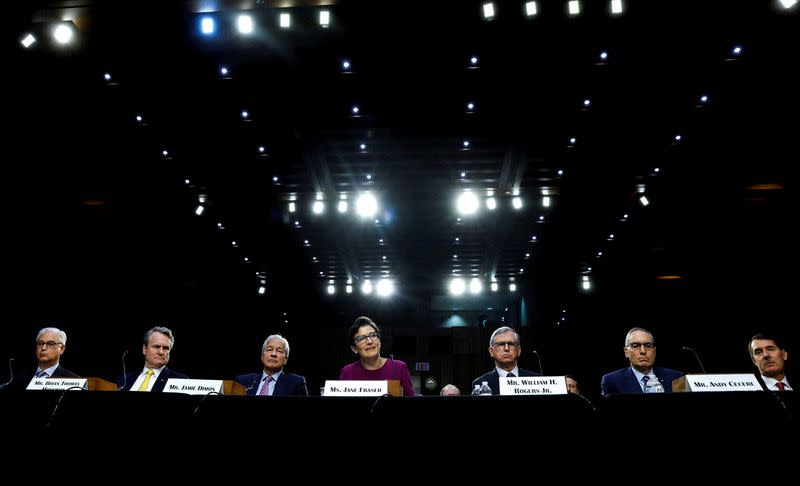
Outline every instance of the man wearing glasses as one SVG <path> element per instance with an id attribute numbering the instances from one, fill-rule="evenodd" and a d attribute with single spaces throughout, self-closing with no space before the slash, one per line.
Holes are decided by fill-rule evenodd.
<path id="1" fill-rule="evenodd" d="M 36 357 L 38 361 L 38 366 L 32 376 L 38 378 L 46 378 L 50 377 L 59 378 L 78 378 L 77 374 L 60 365 L 60 357 L 64 353 L 67 337 L 65 332 L 53 327 L 47 327 L 40 330 L 37 335 L 35 345 Z M 31 376 L 25 377 L 25 384 L 30 380 Z"/>
<path id="2" fill-rule="evenodd" d="M 499 381 L 499 377 L 539 376 L 539 373 L 532 372 L 518 367 L 517 361 L 521 353 L 520 341 L 519 336 L 512 328 L 503 326 L 494 331 L 490 338 L 489 354 L 495 360 L 495 369 L 473 380 L 472 384 L 473 388 L 477 385 L 481 385 L 485 381 L 491 389 L 493 395 L 498 395 L 500 386 Z"/>
<path id="3" fill-rule="evenodd" d="M 656 378 L 662 385 L 665 392 L 672 392 L 672 381 L 684 375 L 681 372 L 666 368 L 654 367 L 656 352 L 653 334 L 642 328 L 634 327 L 626 334 L 624 352 L 630 363 L 630 367 L 621 369 L 603 376 L 601 382 L 601 392 L 603 396 L 616 393 L 643 393 L 647 382 Z"/>

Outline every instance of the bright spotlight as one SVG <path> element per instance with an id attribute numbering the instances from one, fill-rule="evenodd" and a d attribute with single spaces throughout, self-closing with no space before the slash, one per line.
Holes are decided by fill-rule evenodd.
<path id="1" fill-rule="evenodd" d="M 449 290 L 452 295 L 459 296 L 463 294 L 465 290 L 465 283 L 463 279 L 459 278 L 455 278 L 450 281 Z"/>
<path id="2" fill-rule="evenodd" d="M 392 281 L 388 279 L 381 279 L 378 283 L 376 287 L 377 294 L 382 297 L 386 297 L 391 295 L 394 291 L 394 286 Z"/>
<path id="3" fill-rule="evenodd" d="M 73 34 L 73 29 L 69 26 L 64 23 L 60 24 L 54 29 L 53 34 L 54 39 L 60 44 L 64 45 L 70 42 L 72 38 Z"/>
<path id="4" fill-rule="evenodd" d="M 370 281 L 366 280 L 362 285 L 361 289 L 363 294 L 368 295 L 372 293 L 373 287 Z"/>
<path id="5" fill-rule="evenodd" d="M 312 206 L 312 210 L 314 214 L 320 214 L 324 212 L 325 207 L 324 202 L 320 201 L 315 201 Z"/>
<path id="6" fill-rule="evenodd" d="M 481 281 L 477 278 L 472 278 L 469 285 L 469 289 L 472 294 L 476 294 L 480 293 L 482 289 L 482 285 Z"/>
<path id="7" fill-rule="evenodd" d="M 371 218 L 377 213 L 378 209 L 378 204 L 377 200 L 373 195 L 369 193 L 364 194 L 360 195 L 356 202 L 356 210 L 359 216 L 363 218 Z"/>
<path id="8" fill-rule="evenodd" d="M 254 29 L 254 25 L 252 17 L 248 15 L 240 15 L 237 19 L 237 26 L 239 33 L 244 34 L 251 34 Z"/>
<path id="9" fill-rule="evenodd" d="M 479 202 L 477 197 L 472 191 L 466 191 L 460 195 L 457 200 L 457 208 L 460 214 L 469 215 L 473 214 L 477 211 L 479 206 Z"/>

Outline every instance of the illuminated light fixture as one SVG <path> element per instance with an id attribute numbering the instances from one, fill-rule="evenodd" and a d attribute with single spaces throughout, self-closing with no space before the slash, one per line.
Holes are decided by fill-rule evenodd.
<path id="1" fill-rule="evenodd" d="M 220 75 L 224 78 L 226 79 L 230 79 L 230 70 L 229 68 L 225 66 L 221 66 L 219 70 Z"/>
<path id="2" fill-rule="evenodd" d="M 497 205 L 495 198 L 491 197 L 490 197 L 486 199 L 486 203 L 487 209 L 492 210 L 496 209 Z"/>
<path id="3" fill-rule="evenodd" d="M 360 151 L 362 152 L 366 152 L 367 147 L 365 143 L 361 143 L 359 146 Z"/>
<path id="4" fill-rule="evenodd" d="M 279 26 L 284 29 L 286 29 L 290 28 L 291 24 L 291 17 L 289 13 L 281 13 L 279 16 Z"/>
<path id="5" fill-rule="evenodd" d="M 372 293 L 373 288 L 372 284 L 369 280 L 365 280 L 361 287 L 361 290 L 363 294 L 368 295 Z"/>
<path id="6" fill-rule="evenodd" d="M 537 7 L 537 3 L 534 1 L 529 1 L 525 3 L 525 15 L 528 17 L 532 17 L 537 15 L 538 11 Z"/>
<path id="7" fill-rule="evenodd" d="M 324 202 L 320 201 L 315 201 L 312 206 L 312 210 L 314 214 L 322 214 L 324 211 L 325 207 Z"/>
<path id="8" fill-rule="evenodd" d="M 381 297 L 387 297 L 391 295 L 394 291 L 394 285 L 392 281 L 388 279 L 381 279 L 376 286 L 376 290 L 377 294 Z"/>
<path id="9" fill-rule="evenodd" d="M 646 195 L 644 194 L 643 194 L 638 197 L 639 201 L 642 206 L 645 207 L 649 205 L 649 201 Z"/>
<path id="10" fill-rule="evenodd" d="M 470 282 L 469 287 L 470 293 L 475 294 L 476 294 L 480 293 L 482 289 L 482 285 L 481 281 L 477 278 L 472 278 Z"/>
<path id="11" fill-rule="evenodd" d="M 580 14 L 581 7 L 580 2 L 581 1 L 575 0 L 570 0 L 568 3 L 568 14 L 571 16 L 575 16 Z"/>
<path id="12" fill-rule="evenodd" d="M 356 208 L 357 214 L 363 218 L 371 218 L 377 213 L 378 209 L 378 201 L 372 194 L 368 193 L 364 193 L 358 197 L 356 204 Z"/>
<path id="13" fill-rule="evenodd" d="M 492 292 L 497 292 L 499 288 L 499 286 L 497 282 L 493 282 L 490 284 L 490 288 Z"/>
<path id="14" fill-rule="evenodd" d="M 793 7 L 797 4 L 797 0 L 779 0 L 779 2 L 783 8 L 787 10 Z"/>
<path id="15" fill-rule="evenodd" d="M 74 33 L 74 29 L 69 25 L 65 23 L 61 23 L 55 27 L 53 31 L 53 37 L 58 44 L 64 45 L 68 44 L 72 40 Z"/>
<path id="16" fill-rule="evenodd" d="M 492 2 L 488 2 L 483 4 L 482 9 L 484 19 L 490 20 L 494 18 L 495 14 L 494 4 Z"/>
<path id="17" fill-rule="evenodd" d="M 610 5 L 610 10 L 612 14 L 617 15 L 623 13 L 623 7 L 622 0 L 611 0 Z"/>
<path id="18" fill-rule="evenodd" d="M 352 285 L 346 285 L 345 290 L 347 294 L 352 294 L 353 290 L 353 289 Z"/>
<path id="19" fill-rule="evenodd" d="M 680 142 L 682 140 L 682 136 L 679 134 L 678 134 L 674 136 L 674 141 L 676 142 Z"/>
<path id="20" fill-rule="evenodd" d="M 477 69 L 479 66 L 479 58 L 476 56 L 471 56 L 469 60 L 469 68 L 472 69 Z"/>
<path id="21" fill-rule="evenodd" d="M 254 29 L 254 23 L 252 17 L 249 15 L 239 15 L 237 18 L 237 28 L 239 33 L 247 35 L 252 33 Z"/>
<path id="22" fill-rule="evenodd" d="M 742 46 L 738 45 L 736 45 L 732 48 L 731 53 L 731 55 L 734 57 L 739 57 L 743 51 L 743 50 Z"/>
<path id="23" fill-rule="evenodd" d="M 459 278 L 453 278 L 450 283 L 449 288 L 450 293 L 455 296 L 461 296 L 465 291 L 465 283 L 463 279 Z"/>
<path id="24" fill-rule="evenodd" d="M 574 146 L 575 145 L 577 141 L 576 137 L 571 137 L 569 140 L 569 144 L 570 146 Z"/>
<path id="25" fill-rule="evenodd" d="M 479 202 L 477 196 L 471 191 L 466 191 L 458 197 L 456 204 L 459 212 L 464 215 L 469 215 L 474 214 L 478 210 L 479 206 Z"/>
<path id="26" fill-rule="evenodd" d="M 512 292 L 516 292 L 517 288 L 517 287 L 516 283 L 510 283 L 509 286 L 509 291 Z"/>
<path id="27" fill-rule="evenodd" d="M 347 201 L 339 201 L 337 208 L 338 212 L 342 213 L 346 213 L 348 208 L 348 204 Z"/>
<path id="28" fill-rule="evenodd" d="M 198 216 L 200 216 L 204 213 L 205 209 L 203 205 L 198 205 L 195 210 L 195 214 Z"/>
<path id="29" fill-rule="evenodd" d="M 342 72 L 347 73 L 353 72 L 352 71 L 352 64 L 350 60 L 345 59 L 343 60 L 342 60 L 340 64 Z"/>
<path id="30" fill-rule="evenodd" d="M 258 290 L 258 294 L 260 295 L 264 295 L 266 291 L 266 288 L 263 286 L 259 286 Z"/>
<path id="31" fill-rule="evenodd" d="M 551 203 L 551 199 L 549 195 L 544 195 L 542 198 L 542 206 L 545 207 L 550 207 Z"/>
<path id="32" fill-rule="evenodd" d="M 468 102 L 466 105 L 466 112 L 469 113 L 474 113 L 475 109 L 475 103 L 473 102 Z"/>
<path id="33" fill-rule="evenodd" d="M 330 296 L 331 295 L 335 294 L 335 286 L 333 285 L 328 285 L 327 288 L 327 292 Z"/>
<path id="34" fill-rule="evenodd" d="M 24 38 L 20 40 L 20 44 L 25 48 L 27 49 L 28 48 L 36 42 L 36 39 L 32 34 L 28 33 Z"/>
<path id="35" fill-rule="evenodd" d="M 558 177 L 559 176 L 563 176 L 564 175 L 564 171 L 563 169 L 559 169 L 557 172 Z"/>
<path id="36" fill-rule="evenodd" d="M 277 176 L 273 176 L 272 180 L 275 185 L 279 184 L 279 177 Z"/>
<path id="37" fill-rule="evenodd" d="M 599 61 L 603 63 L 607 62 L 609 55 L 607 51 L 601 51 L 598 56 L 599 57 Z"/>
<path id="38" fill-rule="evenodd" d="M 321 10 L 319 13 L 319 22 L 320 26 L 324 28 L 328 28 L 330 24 L 330 11 L 326 10 Z"/>
<path id="39" fill-rule="evenodd" d="M 512 207 L 516 210 L 520 210 L 523 206 L 522 199 L 519 197 L 516 197 L 512 198 Z"/>
<path id="40" fill-rule="evenodd" d="M 584 108 L 589 108 L 591 105 L 591 100 L 587 98 L 583 100 L 582 104 Z"/>
<path id="41" fill-rule="evenodd" d="M 583 275 L 581 281 L 581 287 L 584 291 L 588 291 L 591 290 L 592 285 L 588 275 Z"/>
<path id="42" fill-rule="evenodd" d="M 294 202 L 289 202 L 288 206 L 288 210 L 290 213 L 294 213 L 296 210 L 296 203 Z"/>
<path id="43" fill-rule="evenodd" d="M 215 22 L 213 17 L 205 16 L 200 19 L 200 30 L 202 34 L 208 36 L 214 34 L 216 29 Z"/>
<path id="44" fill-rule="evenodd" d="M 470 148 L 471 144 L 472 143 L 468 140 L 464 140 L 461 145 L 463 150 L 467 150 Z"/>
<path id="45" fill-rule="evenodd" d="M 353 105 L 351 109 L 351 113 L 353 117 L 357 117 L 360 116 L 360 107 L 356 105 Z"/>

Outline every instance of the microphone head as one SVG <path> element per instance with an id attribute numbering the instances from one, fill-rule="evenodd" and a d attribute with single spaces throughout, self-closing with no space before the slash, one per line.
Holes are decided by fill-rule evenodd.
<path id="1" fill-rule="evenodd" d="M 127 356 L 128 352 L 127 348 L 126 350 L 123 351 L 122 357 L 123 359 Z"/>
<path id="2" fill-rule="evenodd" d="M 693 349 L 687 346 L 683 346 L 682 349 L 686 351 L 693 351 Z"/>

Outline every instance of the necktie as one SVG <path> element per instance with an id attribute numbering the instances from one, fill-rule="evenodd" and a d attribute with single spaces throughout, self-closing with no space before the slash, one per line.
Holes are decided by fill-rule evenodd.
<path id="1" fill-rule="evenodd" d="M 140 386 L 139 385 L 138 391 L 148 391 L 148 386 L 151 378 L 154 374 L 153 370 L 149 369 L 148 370 L 146 376 L 144 380 Z"/>
<path id="2" fill-rule="evenodd" d="M 269 384 L 273 381 L 273 377 L 272 376 L 268 376 L 264 381 L 258 393 L 259 396 L 265 396 L 269 395 Z"/>
<path id="3" fill-rule="evenodd" d="M 47 373 L 43 370 L 39 370 L 35 375 L 36 379 L 37 378 L 47 377 Z"/>
<path id="4" fill-rule="evenodd" d="M 515 374 L 510 372 L 510 373 L 507 374 L 506 377 L 512 377 L 510 378 L 516 377 Z"/>
<path id="5" fill-rule="evenodd" d="M 775 385 L 778 389 L 780 391 L 784 391 L 785 389 L 785 384 L 782 382 L 779 381 L 775 383 Z"/>
<path id="6" fill-rule="evenodd" d="M 647 384 L 650 378 L 648 375 L 644 375 L 642 379 L 643 386 L 643 390 L 647 388 Z"/>

